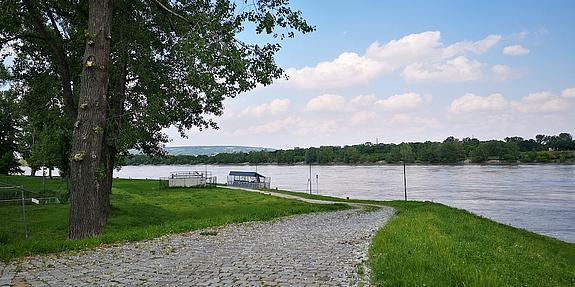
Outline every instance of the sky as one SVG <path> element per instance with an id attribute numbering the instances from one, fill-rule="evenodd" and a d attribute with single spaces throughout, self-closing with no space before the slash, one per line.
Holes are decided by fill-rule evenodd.
<path id="1" fill-rule="evenodd" d="M 279 148 L 358 144 L 366 142 L 395 143 L 431 140 L 440 141 L 449 136 L 485 139 L 502 139 L 510 135 L 532 138 L 537 134 L 575 133 L 575 1 L 292 1 L 292 7 L 301 10 L 305 17 L 318 31 L 281 42 L 283 47 L 277 56 L 277 64 L 285 69 L 290 80 L 279 80 L 270 86 L 258 88 L 225 101 L 224 115 L 215 119 L 220 128 L 216 130 L 189 130 L 187 139 L 180 137 L 174 128 L 166 130 L 172 140 L 167 146 L 194 145 L 243 145 Z M 250 34 L 240 36 L 247 41 L 263 41 Z"/>
<path id="2" fill-rule="evenodd" d="M 532 138 L 537 134 L 575 133 L 575 1 L 411 1 L 407 0 L 387 1 L 292 0 L 292 7 L 302 11 L 303 16 L 317 28 L 316 32 L 281 41 L 282 49 L 276 56 L 277 64 L 285 70 L 290 80 L 278 80 L 270 86 L 259 88 L 224 101 L 224 115 L 214 118 L 220 129 L 187 131 L 188 138 L 181 138 L 175 127 L 164 130 L 172 140 L 166 146 L 199 145 L 243 145 L 279 148 L 358 144 L 366 142 L 395 143 L 431 140 L 439 142 L 449 136 L 485 139 L 502 139 L 510 135 Z M 239 38 L 249 42 L 267 40 L 245 32 Z"/>

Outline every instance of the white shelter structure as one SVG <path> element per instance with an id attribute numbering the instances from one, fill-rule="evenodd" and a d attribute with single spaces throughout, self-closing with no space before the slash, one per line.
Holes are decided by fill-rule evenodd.
<path id="1" fill-rule="evenodd" d="M 205 171 L 179 171 L 177 172 L 171 172 L 169 177 L 165 178 L 160 178 L 160 182 L 161 182 L 163 186 L 172 187 L 201 187 L 209 185 L 215 185 L 217 181 L 216 177 L 211 175 L 211 172 Z"/>
<path id="2" fill-rule="evenodd" d="M 271 177 L 266 177 L 256 172 L 244 171 L 230 171 L 227 180 L 227 185 L 241 187 L 251 189 L 270 189 Z"/>

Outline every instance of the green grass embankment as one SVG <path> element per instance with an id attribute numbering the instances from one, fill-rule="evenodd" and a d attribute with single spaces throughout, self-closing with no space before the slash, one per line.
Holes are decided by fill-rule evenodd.
<path id="1" fill-rule="evenodd" d="M 288 215 L 313 212 L 337 210 L 348 208 L 344 205 L 316 205 L 294 200 L 289 200 L 251 192 L 221 188 L 192 188 L 160 189 L 158 181 L 114 179 L 112 201 L 112 213 L 102 235 L 88 239 L 74 241 L 66 240 L 68 220 L 68 204 L 26 205 L 29 233 L 29 239 L 25 241 L 22 220 L 22 211 L 19 205 L 0 205 L 0 259 L 7 260 L 22 256 L 44 253 L 84 249 L 110 243 L 148 239 L 168 234 L 190 231 L 208 227 L 247 221 L 266 220 Z M 42 178 L 11 176 L 0 176 L 0 182 L 8 182 L 15 185 L 22 185 L 26 188 L 42 193 Z M 52 192 L 62 192 L 65 188 L 58 178 L 46 181 L 46 189 Z"/>
<path id="2" fill-rule="evenodd" d="M 575 286 L 575 244 L 569 243 L 521 229 L 498 223 L 463 210 L 432 202 L 348 200 L 326 196 L 311 195 L 303 193 L 269 190 L 309 198 L 327 200 L 356 202 L 386 205 L 396 208 L 396 215 L 382 228 L 377 232 L 372 242 L 369 253 L 369 265 L 371 269 L 371 283 L 376 286 Z"/>

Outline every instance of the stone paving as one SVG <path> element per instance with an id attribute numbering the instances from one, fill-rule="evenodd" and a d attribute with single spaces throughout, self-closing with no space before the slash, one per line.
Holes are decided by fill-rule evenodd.
<path id="1" fill-rule="evenodd" d="M 250 222 L 162 237 L 147 241 L 103 247 L 74 254 L 66 253 L 26 258 L 22 261 L 5 264 L 0 262 L 0 286 L 202 286 L 368 286 L 369 270 L 366 265 L 368 247 L 375 232 L 384 225 L 394 212 L 391 207 L 364 208 L 368 205 L 351 204 L 355 209 L 333 212 L 315 213 L 285 217 L 265 222 Z M 296 196 L 270 192 L 261 193 L 318 204 L 334 204 L 330 201 L 306 199 Z"/>
<path id="2" fill-rule="evenodd" d="M 367 249 L 373 235 L 393 214 L 393 209 L 385 207 L 372 211 L 358 209 L 290 216 L 266 222 L 253 222 L 231 225 L 219 228 L 167 236 L 148 241 L 99 248 L 74 254 L 58 254 L 25 258 L 22 262 L 5 265 L 0 264 L 0 285 L 63 286 L 133 286 L 138 285 L 171 286 L 356 286 L 367 285 L 364 262 L 367 258 Z"/>

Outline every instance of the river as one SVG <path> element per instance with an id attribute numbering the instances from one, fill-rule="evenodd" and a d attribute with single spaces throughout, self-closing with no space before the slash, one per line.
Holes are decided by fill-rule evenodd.
<path id="1" fill-rule="evenodd" d="M 496 221 L 575 243 L 575 165 L 458 165 L 454 166 L 436 165 L 407 165 L 406 171 L 408 199 L 413 200 L 434 201 L 473 212 Z M 312 166 L 312 193 L 359 199 L 392 200 L 404 198 L 403 175 L 403 166 L 387 165 L 383 166 Z M 181 166 L 126 166 L 115 172 L 115 177 L 126 178 L 156 178 L 168 176 L 171 171 L 208 170 L 218 177 L 218 182 L 224 183 L 230 170 L 255 171 L 256 166 L 242 165 L 183 165 Z M 271 187 L 294 191 L 308 191 L 309 166 L 297 165 L 293 166 L 259 165 L 257 170 L 260 174 L 271 177 Z"/>

